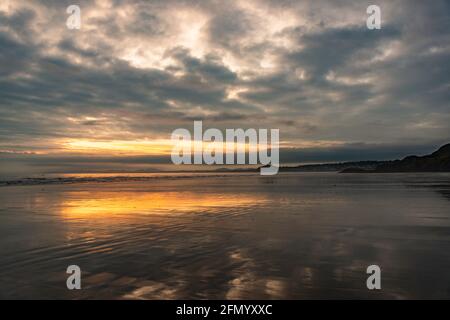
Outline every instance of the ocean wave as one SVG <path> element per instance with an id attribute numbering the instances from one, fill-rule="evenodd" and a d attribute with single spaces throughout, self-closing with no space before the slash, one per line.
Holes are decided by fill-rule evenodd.
<path id="1" fill-rule="evenodd" d="M 232 175 L 233 177 L 247 175 L 252 173 L 233 173 L 182 173 L 181 174 L 175 173 L 168 174 L 166 173 L 137 176 L 129 176 L 117 175 L 97 177 L 93 176 L 73 177 L 34 177 L 6 180 L 0 180 L 0 187 L 13 186 L 47 185 L 52 184 L 63 184 L 86 183 L 97 183 L 120 182 L 137 182 L 158 179 L 184 179 L 191 178 L 226 177 Z"/>

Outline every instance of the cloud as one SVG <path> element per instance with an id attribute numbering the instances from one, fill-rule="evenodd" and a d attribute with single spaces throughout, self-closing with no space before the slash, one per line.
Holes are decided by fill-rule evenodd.
<path id="1" fill-rule="evenodd" d="M 79 1 L 82 12 L 82 28 L 78 31 L 65 28 L 67 3 L 59 1 L 5 1 L 0 8 L 0 150 L 23 152 L 64 153 L 62 143 L 68 139 L 136 140 L 147 139 L 167 139 L 174 128 L 192 127 L 192 120 L 204 120 L 204 126 L 222 128 L 280 128 L 283 144 L 295 148 L 306 145 L 318 145 L 323 141 L 337 141 L 343 145 L 361 143 L 371 146 L 422 146 L 450 139 L 450 34 L 450 3 L 438 0 L 426 4 L 420 1 L 380 1 L 383 24 L 381 30 L 367 30 L 365 24 L 367 3 L 359 1 L 153 1 L 104 1 Z"/>

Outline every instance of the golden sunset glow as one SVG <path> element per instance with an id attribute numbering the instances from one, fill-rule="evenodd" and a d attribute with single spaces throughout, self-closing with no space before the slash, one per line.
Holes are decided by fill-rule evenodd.
<path id="1" fill-rule="evenodd" d="M 107 153 L 105 154 L 116 153 L 125 153 L 131 155 L 142 154 L 155 155 L 170 154 L 172 148 L 172 144 L 170 140 L 158 139 L 153 140 L 112 140 L 108 141 L 90 140 L 77 140 L 67 141 L 62 143 L 64 149 L 71 152 L 91 153 L 100 154 Z"/>

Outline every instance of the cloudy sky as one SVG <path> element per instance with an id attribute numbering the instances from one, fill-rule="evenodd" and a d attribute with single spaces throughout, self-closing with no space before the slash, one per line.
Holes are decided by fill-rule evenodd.
<path id="1" fill-rule="evenodd" d="M 160 1 L 107 0 L 91 1 L 34 1 L 1 0 L 0 5 L 0 160 L 4 171 L 23 163 L 48 170 L 53 165 L 64 165 L 67 171 L 77 171 L 80 167 L 111 168 L 131 163 L 143 165 L 169 161 L 170 135 L 175 128 L 192 128 L 193 120 L 203 120 L 204 127 L 227 128 L 279 128 L 282 150 L 281 160 L 287 162 L 383 159 L 431 151 L 443 143 L 450 142 L 450 1 L 286 1 L 282 0 Z M 75 3 L 81 7 L 81 30 L 71 30 L 66 27 L 66 7 Z M 366 8 L 371 4 L 380 5 L 382 17 L 382 30 L 368 30 Z"/>

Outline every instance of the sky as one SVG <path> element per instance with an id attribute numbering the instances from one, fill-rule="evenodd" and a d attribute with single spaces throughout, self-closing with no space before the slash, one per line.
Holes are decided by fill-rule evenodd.
<path id="1" fill-rule="evenodd" d="M 292 163 L 393 159 L 411 154 L 429 153 L 450 140 L 450 2 L 445 0 L 423 1 L 287 1 L 283 0 L 171 1 L 104 0 L 75 2 L 81 9 L 81 28 L 72 30 L 66 27 L 66 8 L 74 2 L 57 0 L 39 1 L 1 0 L 0 5 L 0 175 L 13 171 L 64 172 L 115 170 L 143 170 L 170 162 L 170 134 L 176 128 L 192 129 L 194 120 L 202 120 L 204 128 L 280 128 L 281 162 Z M 368 30 L 366 9 L 371 3 L 381 7 L 381 30 Z"/>

